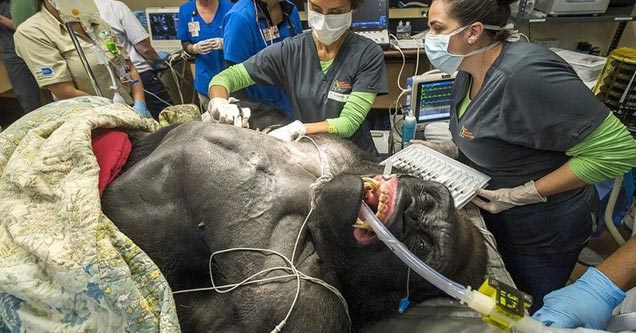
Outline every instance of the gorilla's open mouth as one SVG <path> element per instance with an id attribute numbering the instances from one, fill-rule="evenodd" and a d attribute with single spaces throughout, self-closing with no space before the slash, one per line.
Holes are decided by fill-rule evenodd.
<path id="1" fill-rule="evenodd" d="M 374 211 L 377 218 L 379 220 L 389 228 L 396 208 L 398 181 L 396 176 L 384 177 L 386 176 L 377 176 L 373 178 L 363 178 L 364 190 L 364 202 Z M 376 239 L 376 234 L 364 218 L 359 214 L 355 224 L 353 226 L 353 235 L 358 243 L 366 244 Z"/>

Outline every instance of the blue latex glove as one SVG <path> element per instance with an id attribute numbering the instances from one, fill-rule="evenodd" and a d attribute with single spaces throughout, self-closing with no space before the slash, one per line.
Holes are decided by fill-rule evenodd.
<path id="1" fill-rule="evenodd" d="M 135 101 L 133 105 L 133 107 L 138 114 L 143 118 L 151 118 L 151 116 L 148 111 L 147 108 L 146 103 L 143 101 Z"/>
<path id="2" fill-rule="evenodd" d="M 170 55 L 170 53 L 165 51 L 157 51 L 158 57 L 159 55 L 159 60 L 157 61 L 150 61 L 148 62 L 153 70 L 157 71 L 159 70 L 166 69 L 167 67 L 164 63 Z"/>
<path id="3" fill-rule="evenodd" d="M 170 53 L 166 51 L 158 51 L 157 53 L 160 59 L 159 61 L 162 62 L 166 60 L 170 55 Z"/>
<path id="4" fill-rule="evenodd" d="M 532 316 L 536 319 L 542 321 L 544 325 L 565 328 L 573 328 L 582 327 L 596 329 L 605 329 L 611 318 L 612 310 L 622 302 L 626 294 L 596 268 L 589 268 L 584 275 L 571 285 L 552 292 L 544 297 L 544 305 Z"/>

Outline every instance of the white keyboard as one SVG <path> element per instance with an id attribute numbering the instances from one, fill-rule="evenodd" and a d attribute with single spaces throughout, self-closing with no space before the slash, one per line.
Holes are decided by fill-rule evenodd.
<path id="1" fill-rule="evenodd" d="M 440 153 L 434 150 L 419 144 L 413 144 L 380 163 L 382 165 L 389 163 L 394 167 L 425 180 L 430 180 L 439 182 L 445 185 L 450 191 L 453 197 L 457 209 L 460 209 L 468 203 L 474 198 L 474 188 L 483 188 L 488 184 L 490 177 L 474 169 Z"/>

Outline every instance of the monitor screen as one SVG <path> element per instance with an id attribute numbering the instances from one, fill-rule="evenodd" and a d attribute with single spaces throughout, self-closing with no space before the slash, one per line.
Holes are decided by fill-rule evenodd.
<path id="1" fill-rule="evenodd" d="M 437 120 L 448 119 L 450 115 L 452 99 L 451 94 L 454 79 L 442 79 L 433 81 L 419 83 L 417 89 L 416 114 L 417 122 L 420 123 L 433 121 Z"/>
<path id="2" fill-rule="evenodd" d="M 351 28 L 355 31 L 372 30 L 382 30 L 388 28 L 388 0 L 365 0 L 353 13 Z"/>
<path id="3" fill-rule="evenodd" d="M 149 22 L 148 23 L 151 31 L 151 35 L 153 40 L 178 40 L 177 33 L 177 29 L 179 18 L 178 12 L 176 13 L 164 12 L 166 13 L 148 13 Z"/>

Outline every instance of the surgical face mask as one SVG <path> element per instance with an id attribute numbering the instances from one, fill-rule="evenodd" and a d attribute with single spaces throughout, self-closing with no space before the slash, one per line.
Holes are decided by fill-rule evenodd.
<path id="1" fill-rule="evenodd" d="M 337 40 L 348 30 L 351 25 L 352 19 L 352 11 L 342 14 L 334 14 L 324 15 L 316 12 L 310 9 L 308 12 L 308 23 L 317 39 L 323 44 L 328 46 L 332 44 Z"/>
<path id="2" fill-rule="evenodd" d="M 451 54 L 448 50 L 450 39 L 451 37 L 460 33 L 469 27 L 468 26 L 464 26 L 446 35 L 440 34 L 439 35 L 427 34 L 425 38 L 425 51 L 429 60 L 434 67 L 448 74 L 453 74 L 460 66 L 464 58 L 470 56 L 481 53 L 497 45 L 497 42 L 464 55 Z"/>

